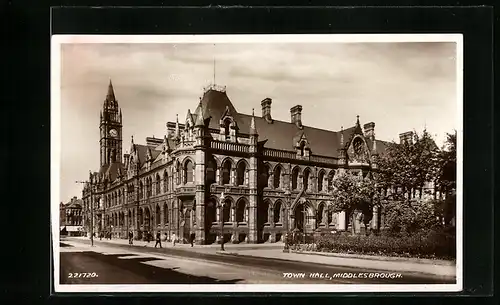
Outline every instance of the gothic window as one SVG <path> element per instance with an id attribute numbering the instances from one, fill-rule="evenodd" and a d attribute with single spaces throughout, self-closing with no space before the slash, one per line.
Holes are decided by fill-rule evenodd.
<path id="1" fill-rule="evenodd" d="M 296 169 L 295 167 L 292 173 L 292 189 L 295 190 L 297 189 L 298 185 L 298 178 L 299 170 L 296 166 Z"/>
<path id="2" fill-rule="evenodd" d="M 353 146 L 354 152 L 356 156 L 360 157 L 363 152 L 363 140 L 362 142 L 361 138 L 357 137 L 357 139 L 356 137 L 353 143 Z"/>
<path id="3" fill-rule="evenodd" d="M 274 223 L 281 223 L 281 214 L 282 206 L 281 201 L 277 201 L 275 204 L 274 209 L 274 214 L 273 212 L 274 218 Z"/>
<path id="4" fill-rule="evenodd" d="M 274 171 L 273 183 L 274 188 L 279 189 L 281 185 L 281 166 L 277 165 Z"/>
<path id="5" fill-rule="evenodd" d="M 231 121 L 228 117 L 224 122 L 224 130 L 225 138 L 228 139 L 230 138 L 230 127 Z"/>
<path id="6" fill-rule="evenodd" d="M 169 188 L 168 187 L 168 174 L 166 170 L 164 170 L 163 181 L 164 192 L 168 192 Z"/>
<path id="7" fill-rule="evenodd" d="M 230 180 L 231 164 L 229 160 L 226 160 L 223 166 L 222 179 L 222 184 L 230 184 Z"/>
<path id="8" fill-rule="evenodd" d="M 184 166 L 184 183 L 192 183 L 193 181 L 193 173 L 194 167 L 192 162 L 190 161 L 192 160 L 187 160 Z"/>
<path id="9" fill-rule="evenodd" d="M 304 190 L 308 190 L 309 188 L 309 181 L 310 173 L 309 169 L 306 169 L 303 174 L 303 188 Z"/>
<path id="10" fill-rule="evenodd" d="M 300 154 L 301 156 L 305 156 L 305 150 L 304 152 L 305 148 L 305 143 L 303 140 L 300 144 Z"/>
<path id="11" fill-rule="evenodd" d="M 238 164 L 237 171 L 237 185 L 243 185 L 245 181 L 245 179 L 246 167 L 245 162 L 241 162 Z"/>
<path id="12" fill-rule="evenodd" d="M 230 201 L 226 201 L 223 207 L 223 222 L 230 222 L 230 213 L 232 206 L 231 208 L 231 203 Z"/>
<path id="13" fill-rule="evenodd" d="M 263 186 L 264 187 L 268 187 L 269 179 L 269 172 L 270 170 L 268 165 L 266 164 L 262 167 L 261 171 L 262 171 L 260 175 L 260 182 Z"/>
<path id="14" fill-rule="evenodd" d="M 319 192 L 323 191 L 323 187 L 324 173 L 325 172 L 321 171 L 318 176 L 318 190 Z"/>
<path id="15" fill-rule="evenodd" d="M 161 180 L 159 174 L 156 174 L 156 189 L 155 191 L 158 196 L 160 193 L 160 184 Z"/>
<path id="16" fill-rule="evenodd" d="M 156 221 L 156 225 L 159 226 L 160 226 L 161 222 L 161 211 L 159 205 L 156 205 L 156 218 L 155 216 Z"/>
<path id="17" fill-rule="evenodd" d="M 143 190 L 144 188 L 143 183 L 144 182 L 140 181 L 139 186 L 139 198 L 143 199 L 141 198 L 143 198 L 143 192 L 144 194 Z"/>
<path id="18" fill-rule="evenodd" d="M 240 200 L 237 205 L 236 216 L 236 221 L 239 222 L 245 222 L 245 215 L 246 203 L 244 200 Z"/>
<path id="19" fill-rule="evenodd" d="M 166 226 L 169 222 L 169 211 L 167 203 L 165 203 L 164 206 L 164 223 Z"/>
<path id="20" fill-rule="evenodd" d="M 333 190 L 333 180 L 335 175 L 335 171 L 333 170 L 331 170 L 328 176 L 327 183 L 327 191 L 329 191 L 329 192 Z"/>
<path id="21" fill-rule="evenodd" d="M 212 158 L 207 162 L 206 175 L 207 185 L 210 185 L 216 182 L 216 163 L 214 159 Z"/>

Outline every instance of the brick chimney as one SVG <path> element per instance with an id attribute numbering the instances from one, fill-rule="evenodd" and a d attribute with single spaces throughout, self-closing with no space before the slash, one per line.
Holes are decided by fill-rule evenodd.
<path id="1" fill-rule="evenodd" d="M 302 106 L 300 105 L 296 105 L 290 109 L 291 117 L 291 123 L 295 124 L 300 128 L 302 127 L 301 116 Z"/>
<path id="2" fill-rule="evenodd" d="M 375 134 L 374 132 L 375 124 L 374 122 L 370 122 L 365 124 L 364 125 L 364 133 L 365 137 L 366 137 L 372 140 L 374 139 Z"/>
<path id="3" fill-rule="evenodd" d="M 265 98 L 265 99 L 261 101 L 262 111 L 262 117 L 266 119 L 268 121 L 272 120 L 271 111 L 271 109 L 272 99 L 268 98 Z"/>
<path id="4" fill-rule="evenodd" d="M 411 131 L 406 132 L 402 133 L 399 135 L 400 139 L 400 144 L 408 143 L 409 145 L 413 144 L 413 132 Z"/>

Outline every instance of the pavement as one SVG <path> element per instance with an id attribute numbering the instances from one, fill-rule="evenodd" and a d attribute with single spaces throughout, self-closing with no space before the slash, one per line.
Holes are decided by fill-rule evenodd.
<path id="1" fill-rule="evenodd" d="M 59 266 L 60 284 L 451 284 L 456 282 L 455 277 L 448 277 L 412 272 L 384 272 L 379 270 L 356 267 L 329 265 L 314 262 L 269 257 L 268 253 L 281 253 L 290 255 L 295 253 L 284 253 L 276 244 L 266 245 L 267 249 L 255 250 L 260 245 L 228 245 L 234 252 L 228 251 L 221 255 L 217 246 L 205 246 L 193 247 L 182 245 L 173 247 L 155 248 L 141 243 L 131 246 L 121 241 L 95 241 L 93 248 L 87 239 L 65 238 L 60 241 Z M 314 257 L 312 255 L 296 254 L 296 258 L 300 256 Z M 259 256 L 253 255 L 254 251 L 260 251 Z M 248 252 L 252 255 L 238 254 Z M 381 275 L 373 277 L 368 275 Z"/>
<path id="2" fill-rule="evenodd" d="M 335 254 L 325 255 L 324 253 L 312 252 L 291 252 L 287 253 L 283 252 L 284 243 L 244 244 L 234 244 L 228 243 L 224 245 L 225 251 L 220 251 L 220 245 L 216 244 L 208 245 L 201 245 L 177 244 L 174 247 L 172 243 L 162 242 L 163 249 L 169 249 L 178 255 L 190 253 L 196 253 L 200 255 L 207 254 L 215 254 L 227 256 L 262 258 L 285 261 L 308 263 L 339 267 L 356 268 L 367 270 L 386 271 L 436 276 L 448 280 L 456 278 L 456 266 L 454 262 L 441 260 L 427 260 L 408 258 L 393 258 L 376 256 L 374 257 L 344 254 Z M 131 247 L 126 239 L 102 239 L 102 241 L 96 238 L 95 243 L 103 243 L 127 246 Z M 155 241 L 148 242 L 134 240 L 133 248 L 154 248 Z M 68 239 L 88 243 L 89 239 L 85 237 L 74 237 Z"/>

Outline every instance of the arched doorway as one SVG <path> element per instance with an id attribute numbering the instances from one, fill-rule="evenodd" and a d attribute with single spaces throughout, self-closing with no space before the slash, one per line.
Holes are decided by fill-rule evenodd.
<path id="1" fill-rule="evenodd" d="M 294 230 L 297 229 L 303 233 L 310 233 L 314 227 L 313 223 L 314 221 L 314 217 L 313 210 L 310 204 L 306 202 L 300 202 L 295 208 L 293 212 L 295 221 L 294 222 Z"/>
<path id="2" fill-rule="evenodd" d="M 263 242 L 267 240 L 269 236 L 269 233 L 265 232 L 264 231 L 265 224 L 269 222 L 269 207 L 270 203 L 268 200 L 264 200 L 258 205 L 257 214 L 257 224 L 258 242 Z"/>

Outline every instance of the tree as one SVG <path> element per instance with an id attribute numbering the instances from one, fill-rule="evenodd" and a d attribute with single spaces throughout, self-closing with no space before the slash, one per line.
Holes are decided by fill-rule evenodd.
<path id="1" fill-rule="evenodd" d="M 375 181 L 368 176 L 364 178 L 359 175 L 355 175 L 349 172 L 341 172 L 332 179 L 332 195 L 333 211 L 338 212 L 345 211 L 350 218 L 356 210 L 361 211 L 363 216 L 362 220 L 366 227 L 367 227 L 373 216 L 373 208 L 378 202 L 378 193 L 376 188 Z"/>
<path id="2" fill-rule="evenodd" d="M 439 158 L 440 165 L 436 184 L 438 188 L 445 196 L 444 200 L 442 203 L 442 211 L 445 224 L 448 225 L 455 216 L 456 212 L 456 177 L 457 155 L 457 134 L 456 131 L 453 133 L 446 133 L 447 137 L 444 146 L 440 151 Z"/>
<path id="3" fill-rule="evenodd" d="M 376 161 L 378 168 L 377 182 L 380 187 L 391 189 L 390 196 L 392 200 L 398 200 L 410 204 L 411 200 L 415 195 L 418 190 L 421 198 L 426 183 L 435 181 L 439 171 L 439 150 L 431 136 L 425 129 L 421 135 L 414 133 L 414 143 L 407 142 L 399 144 L 393 142 L 388 144 L 385 153 L 378 155 Z"/>

